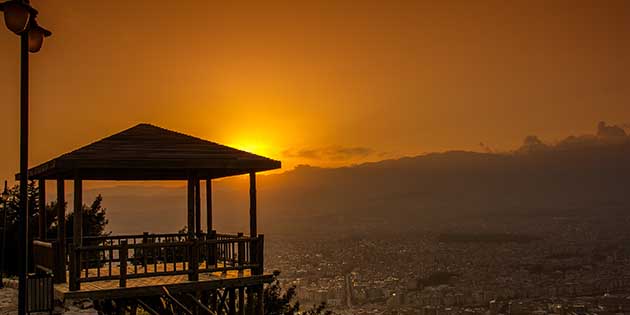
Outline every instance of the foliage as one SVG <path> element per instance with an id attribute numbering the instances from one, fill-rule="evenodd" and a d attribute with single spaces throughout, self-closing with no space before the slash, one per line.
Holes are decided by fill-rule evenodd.
<path id="1" fill-rule="evenodd" d="M 106 216 L 106 209 L 102 207 L 102 196 L 99 194 L 92 203 L 91 206 L 83 205 L 83 236 L 94 236 L 109 235 L 105 231 L 105 227 L 108 223 Z M 67 215 L 66 223 L 67 227 L 72 227 L 74 220 L 74 212 Z M 66 236 L 71 239 L 73 235 L 73 228 L 66 228 Z"/>
<path id="2" fill-rule="evenodd" d="M 17 255 L 18 233 L 18 220 L 20 200 L 19 183 L 9 189 L 9 197 L 2 211 L 6 209 L 7 221 L 6 234 L 7 238 L 5 252 L 0 254 L 9 257 L 14 257 Z M 106 235 L 105 228 L 108 223 L 106 216 L 106 209 L 102 207 L 102 202 L 103 198 L 99 195 L 90 206 L 83 205 L 83 231 L 84 235 Z M 32 237 L 37 234 L 39 221 L 39 188 L 34 181 L 29 181 L 27 189 L 28 193 L 29 224 L 28 225 L 29 233 Z M 46 205 L 47 222 L 46 235 L 48 239 L 57 239 L 57 203 L 54 201 Z M 71 238 L 73 234 L 72 224 L 73 222 L 73 213 L 69 213 L 66 217 L 66 238 Z M 14 273 L 17 269 L 17 259 L 6 259 L 6 266 L 8 273 Z M 63 205 L 67 209 L 67 203 Z M 0 215 L 5 215 L 1 211 Z"/>
<path id="3" fill-rule="evenodd" d="M 282 288 L 278 277 L 281 272 L 277 271 L 274 272 L 275 279 L 270 285 L 265 288 L 264 293 L 264 308 L 265 306 L 264 314 L 269 315 L 293 315 L 297 314 L 316 315 L 335 315 L 332 311 L 327 309 L 326 303 L 323 303 L 316 305 L 304 312 L 300 312 L 300 304 L 297 300 L 296 286 L 291 286 L 284 292 Z"/>

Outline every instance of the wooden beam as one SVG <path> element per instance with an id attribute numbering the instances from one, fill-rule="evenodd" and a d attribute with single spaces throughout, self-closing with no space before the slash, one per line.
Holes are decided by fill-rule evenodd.
<path id="1" fill-rule="evenodd" d="M 255 172 L 250 172 L 249 176 L 250 178 L 250 188 L 249 192 L 250 200 L 250 236 L 254 238 L 257 234 L 257 209 L 256 186 L 256 176 Z"/>
<path id="2" fill-rule="evenodd" d="M 66 248 L 65 244 L 66 240 L 66 232 L 65 209 L 65 194 L 64 179 L 58 179 L 57 182 L 57 227 L 57 238 L 59 254 L 59 266 L 58 271 L 64 271 L 60 274 L 58 279 L 64 283 L 66 282 L 66 272 L 65 274 L 66 266 Z"/>
<path id="3" fill-rule="evenodd" d="M 118 287 L 109 289 L 93 290 L 87 289 L 73 292 L 67 291 L 62 292 L 58 291 L 63 299 L 79 299 L 90 298 L 96 300 L 102 299 L 139 298 L 157 296 L 161 295 L 164 284 L 156 284 L 154 285 L 122 288 Z M 254 276 L 238 278 L 224 278 L 192 282 L 186 281 L 180 283 L 166 285 L 172 294 L 180 294 L 200 290 L 212 290 L 233 287 L 241 287 L 245 286 L 250 287 L 266 283 L 271 283 L 273 280 L 273 275 L 262 275 L 258 276 Z"/>
<path id="4" fill-rule="evenodd" d="M 200 238 L 202 233 L 201 226 L 201 203 L 200 186 L 200 182 L 199 178 L 195 178 L 194 180 L 195 188 L 195 231 L 198 238 Z"/>
<path id="5" fill-rule="evenodd" d="M 213 215 L 212 194 L 212 181 L 209 177 L 207 180 L 206 178 L 206 204 L 207 202 L 206 209 L 206 213 L 207 211 L 206 218 L 206 227 L 207 233 L 210 233 L 213 229 Z"/>
<path id="6" fill-rule="evenodd" d="M 76 248 L 82 246 L 83 226 L 82 219 L 83 215 L 82 210 L 83 203 L 82 202 L 82 180 L 79 176 L 75 176 L 74 181 L 74 211 L 73 234 L 73 243 Z"/>
<path id="7" fill-rule="evenodd" d="M 48 226 L 47 221 L 46 204 L 46 200 L 45 179 L 39 179 L 38 181 L 39 197 L 38 195 L 39 213 L 39 223 L 38 236 L 39 240 L 45 241 L 47 237 L 47 228 Z"/>
<path id="8" fill-rule="evenodd" d="M 196 305 L 204 314 L 208 314 L 212 315 L 217 314 L 209 308 L 201 301 L 195 296 L 189 293 L 186 293 L 186 294 Z"/>
<path id="9" fill-rule="evenodd" d="M 187 225 L 188 235 L 190 239 L 194 238 L 195 232 L 195 207 L 194 184 L 193 177 L 189 177 L 188 182 L 188 195 L 187 199 L 188 203 L 188 208 L 187 212 L 188 216 Z"/>

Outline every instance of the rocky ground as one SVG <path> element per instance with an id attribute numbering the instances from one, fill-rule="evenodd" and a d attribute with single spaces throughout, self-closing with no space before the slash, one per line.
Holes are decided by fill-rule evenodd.
<path id="1" fill-rule="evenodd" d="M 10 315 L 17 314 L 17 290 L 12 288 L 6 287 L 1 289 L 0 290 L 0 315 Z"/>
<path id="2" fill-rule="evenodd" d="M 16 289 L 16 285 L 12 285 L 13 283 L 5 283 L 5 287 L 0 290 L 0 315 L 12 315 L 17 314 L 17 298 L 18 294 Z M 64 308 L 60 307 L 55 307 L 54 314 L 73 315 L 98 315 L 98 312 L 92 308 L 93 306 L 91 302 L 87 301 L 77 301 L 77 303 L 65 303 L 67 304 Z M 33 313 L 34 315 L 45 314 L 49 314 L 47 313 Z"/>

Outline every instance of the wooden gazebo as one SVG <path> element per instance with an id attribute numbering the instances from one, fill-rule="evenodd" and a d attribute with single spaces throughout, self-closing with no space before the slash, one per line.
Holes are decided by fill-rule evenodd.
<path id="1" fill-rule="evenodd" d="M 56 240 L 45 240 L 48 223 L 45 212 L 40 209 L 39 240 L 34 242 L 34 260 L 37 267 L 54 272 L 62 293 L 91 297 L 89 292 L 106 291 L 102 294 L 113 294 L 112 282 L 116 282 L 119 295 L 121 287 L 131 289 L 133 279 L 169 277 L 168 283 L 156 282 L 158 286 L 171 285 L 171 290 L 177 291 L 179 282 L 170 283 L 174 276 L 186 276 L 187 286 L 191 280 L 202 283 L 208 288 L 218 288 L 215 280 L 226 281 L 235 280 L 241 298 L 223 296 L 224 300 L 243 303 L 244 287 L 262 289 L 262 283 L 270 281 L 263 273 L 263 236 L 257 233 L 256 173 L 280 168 L 281 162 L 201 139 L 147 124 L 141 124 L 55 158 L 29 170 L 28 178 L 40 182 L 40 205 L 46 205 L 45 180 L 57 181 L 57 218 L 65 218 L 64 180 L 74 181 L 74 221 L 72 242 L 67 245 L 64 219 L 58 221 L 58 235 Z M 184 180 L 188 182 L 187 223 L 187 234 L 149 234 L 99 237 L 83 235 L 82 210 L 82 184 L 83 180 L 139 180 L 143 181 L 162 180 Z M 216 234 L 212 221 L 212 179 L 244 174 L 250 174 L 249 236 Z M 207 207 L 206 231 L 201 230 L 201 180 L 206 184 Z M 90 290 L 82 290 L 81 283 L 90 283 Z M 236 277 L 225 277 L 228 272 L 238 272 Z M 195 286 L 195 292 L 203 291 L 203 285 Z M 151 292 L 152 288 L 144 288 L 142 295 Z"/>

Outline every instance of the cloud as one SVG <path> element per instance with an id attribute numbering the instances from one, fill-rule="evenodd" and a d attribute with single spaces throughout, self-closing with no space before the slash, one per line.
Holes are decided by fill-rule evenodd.
<path id="1" fill-rule="evenodd" d="M 282 152 L 283 156 L 289 158 L 299 158 L 313 160 L 344 161 L 359 158 L 364 158 L 373 154 L 374 154 L 374 150 L 366 147 L 353 147 L 331 146 L 330 147 L 301 149 L 297 150 L 286 150 Z"/>
<path id="2" fill-rule="evenodd" d="M 625 139 L 627 136 L 623 128 L 616 125 L 607 125 L 602 120 L 598 125 L 597 136 L 601 139 L 605 141 L 613 141 L 621 139 Z"/>
<path id="3" fill-rule="evenodd" d="M 556 143 L 551 145 L 543 143 L 537 136 L 530 136 L 526 137 L 522 146 L 515 152 L 520 153 L 527 153 L 544 151 L 549 150 L 556 150 L 579 149 L 602 146 L 603 145 L 627 143 L 630 139 L 624 130 L 622 126 L 614 125 L 608 125 L 604 122 L 598 122 L 596 134 L 591 134 L 576 136 L 570 136 Z"/>

